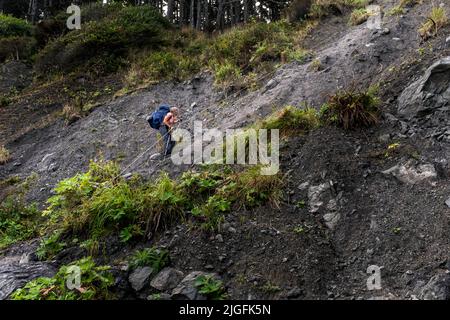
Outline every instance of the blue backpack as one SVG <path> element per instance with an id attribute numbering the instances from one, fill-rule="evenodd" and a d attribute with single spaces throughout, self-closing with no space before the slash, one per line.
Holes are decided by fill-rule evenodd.
<path id="1" fill-rule="evenodd" d="M 161 105 L 157 110 L 150 115 L 147 119 L 148 122 L 151 127 L 158 130 L 161 125 L 163 122 L 164 118 L 170 111 L 170 107 L 167 105 Z"/>

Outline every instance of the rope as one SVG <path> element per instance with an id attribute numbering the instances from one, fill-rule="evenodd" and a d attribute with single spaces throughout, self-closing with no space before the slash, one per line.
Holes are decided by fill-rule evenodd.
<path id="1" fill-rule="evenodd" d="M 165 135 L 160 138 L 152 145 L 143 152 L 136 157 L 132 162 L 123 169 L 122 169 L 120 173 L 116 178 L 121 175 L 123 175 L 126 171 L 128 169 L 139 159 L 146 153 L 161 141 L 161 139 L 165 139 L 163 138 L 170 133 L 171 133 L 172 129 L 165 134 Z M 256 78 L 256 81 L 260 81 L 272 73 L 273 72 L 269 72 L 262 74 L 260 77 Z M 243 88 L 234 93 L 234 96 L 236 96 L 245 90 L 247 90 L 247 88 Z M 159 160 L 156 164 L 156 166 L 164 160 L 164 158 Z M 207 124 L 215 119 L 211 119 L 205 122 Z M 152 173 L 155 171 L 154 169 Z"/>

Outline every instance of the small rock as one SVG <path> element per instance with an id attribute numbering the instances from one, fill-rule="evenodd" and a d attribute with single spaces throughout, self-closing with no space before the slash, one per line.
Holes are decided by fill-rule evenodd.
<path id="1" fill-rule="evenodd" d="M 132 287 L 135 291 L 139 291 L 141 290 L 147 285 L 151 275 L 152 275 L 153 271 L 154 270 L 150 267 L 138 267 L 137 269 L 133 271 L 129 277 L 129 281 Z"/>
<path id="2" fill-rule="evenodd" d="M 162 291 L 173 290 L 183 278 L 183 273 L 180 271 L 173 268 L 167 267 L 162 270 L 154 277 L 150 283 L 150 286 L 160 291 Z"/>
<path id="3" fill-rule="evenodd" d="M 200 294 L 195 284 L 196 279 L 200 276 L 211 276 L 217 279 L 219 279 L 218 275 L 209 273 L 205 273 L 200 271 L 194 271 L 190 273 L 173 289 L 171 298 L 175 300 L 206 300 L 206 297 Z"/>
<path id="4" fill-rule="evenodd" d="M 270 79 L 272 80 L 269 80 L 265 88 L 266 91 L 271 89 L 275 87 L 277 84 L 277 83 L 274 79 Z"/>
<path id="5" fill-rule="evenodd" d="M 391 34 L 390 33 L 390 29 L 389 28 L 385 28 L 382 30 L 382 34 L 385 35 Z"/>
<path id="6" fill-rule="evenodd" d="M 228 230 L 230 233 L 235 233 L 238 231 L 233 227 L 229 227 Z"/>
<path id="7" fill-rule="evenodd" d="M 381 142 L 386 143 L 390 141 L 390 134 L 382 134 L 384 135 L 380 135 L 378 139 Z"/>
<path id="8" fill-rule="evenodd" d="M 215 238 L 218 242 L 222 243 L 224 240 L 223 241 L 223 236 L 221 234 L 217 234 Z"/>
<path id="9" fill-rule="evenodd" d="M 445 202 L 445 203 L 450 209 L 450 198 L 448 198 Z"/>
<path id="10" fill-rule="evenodd" d="M 300 190 L 305 190 L 307 189 L 309 185 L 309 181 L 302 183 L 298 186 L 299 191 Z"/>
<path id="11" fill-rule="evenodd" d="M 325 224 L 329 229 L 333 230 L 339 221 L 340 219 L 340 214 L 336 212 L 330 212 L 332 213 L 328 213 L 323 216 L 325 223 Z"/>
<path id="12" fill-rule="evenodd" d="M 415 184 L 424 180 L 433 178 L 437 177 L 437 172 L 432 164 L 425 164 L 414 167 L 409 164 L 404 165 L 397 165 L 389 169 L 382 172 L 384 174 L 388 175 L 390 174 L 394 176 L 402 182 L 410 184 Z"/>
<path id="13" fill-rule="evenodd" d="M 447 273 L 443 274 L 438 274 L 432 277 L 426 285 L 419 289 L 418 298 L 424 300 L 446 300 L 450 299 L 450 274 Z"/>
<path id="14" fill-rule="evenodd" d="M 190 106 L 192 109 L 198 106 L 196 102 L 193 102 Z"/>
<path id="15" fill-rule="evenodd" d="M 134 175 L 132 173 L 128 173 L 122 176 L 124 178 L 122 179 L 128 180 Z"/>
<path id="16" fill-rule="evenodd" d="M 296 287 L 292 289 L 287 293 L 287 298 L 289 299 L 296 298 L 302 295 L 302 290 L 300 288 Z"/>

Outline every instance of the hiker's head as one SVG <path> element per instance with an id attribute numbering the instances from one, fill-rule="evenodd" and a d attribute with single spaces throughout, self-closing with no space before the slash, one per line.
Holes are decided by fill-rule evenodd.
<path id="1" fill-rule="evenodd" d="M 171 113 L 175 115 L 178 115 L 179 111 L 180 110 L 176 107 L 171 107 L 170 110 Z"/>

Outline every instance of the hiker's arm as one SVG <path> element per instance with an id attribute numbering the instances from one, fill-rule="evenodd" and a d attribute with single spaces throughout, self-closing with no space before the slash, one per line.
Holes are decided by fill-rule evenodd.
<path id="1" fill-rule="evenodd" d="M 171 127 L 173 126 L 173 115 L 170 113 L 169 113 L 164 117 L 163 122 L 166 126 Z"/>

